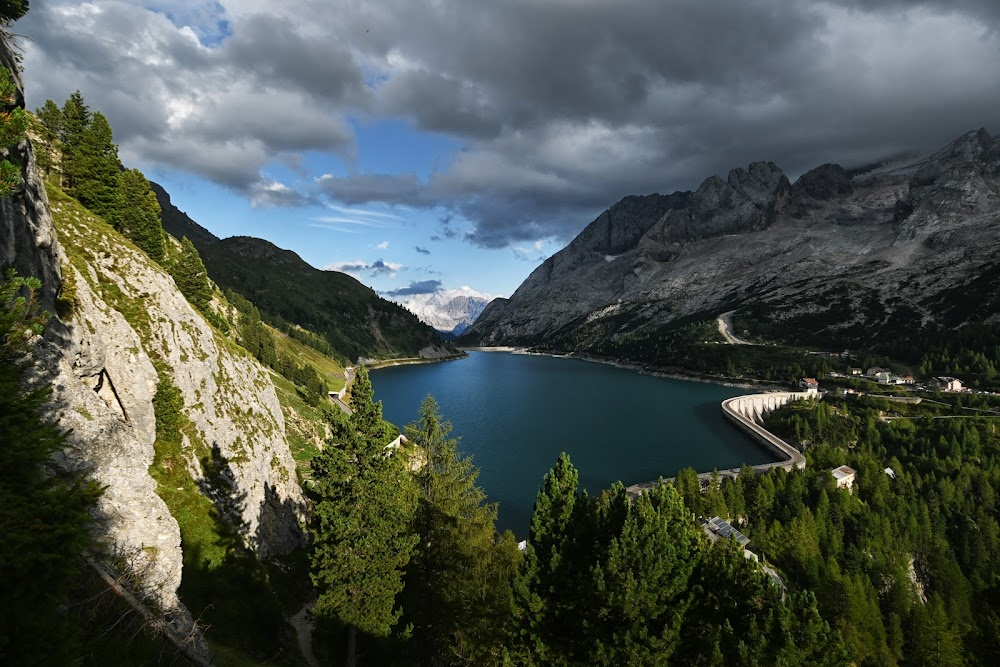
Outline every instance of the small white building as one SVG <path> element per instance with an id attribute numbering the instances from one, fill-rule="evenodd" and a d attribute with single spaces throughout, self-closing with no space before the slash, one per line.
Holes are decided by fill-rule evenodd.
<path id="1" fill-rule="evenodd" d="M 814 378 L 802 378 L 799 382 L 799 387 L 808 394 L 817 395 L 819 390 L 819 386 L 818 381 Z"/>
<path id="2" fill-rule="evenodd" d="M 386 445 L 385 449 L 391 450 L 398 449 L 402 445 L 409 441 L 408 440 L 405 435 L 401 434 L 398 437 L 388 444 Z"/>
<path id="3" fill-rule="evenodd" d="M 853 492 L 853 485 L 856 474 L 855 470 L 846 465 L 843 465 L 832 470 L 831 473 L 835 480 L 838 488 L 846 488 L 849 492 Z"/>
<path id="4" fill-rule="evenodd" d="M 946 376 L 941 376 L 932 378 L 931 385 L 946 392 L 960 392 L 964 390 L 962 382 L 957 378 Z"/>

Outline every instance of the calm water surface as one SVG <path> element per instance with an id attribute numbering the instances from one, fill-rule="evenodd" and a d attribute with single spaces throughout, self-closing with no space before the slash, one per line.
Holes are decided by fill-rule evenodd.
<path id="1" fill-rule="evenodd" d="M 384 368 L 371 373 L 376 400 L 382 400 L 385 418 L 401 427 L 417 418 L 421 401 L 430 393 L 437 399 L 442 415 L 454 425 L 453 435 L 461 438 L 460 450 L 471 455 L 481 471 L 479 482 L 492 500 L 500 502 L 499 525 L 525 538 L 535 496 L 544 474 L 553 466 L 560 452 L 566 451 L 579 471 L 582 485 L 593 494 L 619 480 L 627 485 L 675 475 L 679 469 L 690 466 L 701 472 L 769 462 L 775 459 L 722 417 L 720 401 L 747 391 L 739 388 L 647 376 L 623 369 L 579 360 L 493 352 L 471 352 L 468 359 L 442 363 Z"/>

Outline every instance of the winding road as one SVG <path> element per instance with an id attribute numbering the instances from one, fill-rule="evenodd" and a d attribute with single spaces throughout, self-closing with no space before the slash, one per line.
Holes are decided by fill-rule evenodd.
<path id="1" fill-rule="evenodd" d="M 719 315 L 717 319 L 717 324 L 719 332 L 723 337 L 727 344 L 734 344 L 741 345 L 750 344 L 746 341 L 739 338 L 733 334 L 732 315 L 735 311 L 729 311 Z"/>

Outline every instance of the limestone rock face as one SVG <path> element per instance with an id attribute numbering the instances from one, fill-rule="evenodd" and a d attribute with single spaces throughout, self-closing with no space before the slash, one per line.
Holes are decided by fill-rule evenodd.
<path id="1" fill-rule="evenodd" d="M 87 470 L 105 489 L 97 507 L 99 539 L 110 548 L 131 553 L 160 607 L 181 627 L 189 627 L 192 620 L 176 596 L 182 573 L 179 527 L 156 491 L 156 484 L 147 471 L 154 457 L 155 420 L 151 401 L 157 378 L 149 359 L 142 353 L 139 337 L 120 314 L 105 306 L 75 269 L 69 266 L 53 225 L 47 196 L 38 171 L 30 142 L 23 141 L 13 159 L 23 164 L 23 184 L 18 193 L 0 200 L 0 263 L 12 265 L 20 275 L 39 277 L 43 283 L 42 306 L 52 312 L 55 296 L 62 286 L 63 268 L 75 274 L 77 287 L 77 317 L 67 322 L 51 321 L 44 336 L 35 343 L 32 382 L 52 384 L 51 417 L 69 433 L 68 446 L 54 464 L 73 470 Z M 108 377 L 116 378 L 119 400 L 106 400 L 113 395 Z"/>
<path id="2" fill-rule="evenodd" d="M 38 277 L 43 281 L 42 306 L 51 313 L 64 282 L 75 290 L 73 313 L 62 320 L 52 317 L 44 335 L 36 340 L 30 382 L 53 387 L 50 416 L 69 432 L 68 445 L 52 464 L 89 472 L 105 489 L 97 508 L 98 539 L 109 549 L 126 555 L 142 576 L 146 591 L 176 628 L 186 634 L 193 626 L 191 617 L 176 594 L 183 574 L 180 531 L 149 472 L 155 456 L 156 424 L 153 401 L 161 374 L 167 374 L 181 393 L 191 427 L 185 434 L 189 471 L 196 480 L 203 475 L 198 453 L 208 453 L 214 445 L 228 459 L 235 492 L 239 495 L 247 543 L 262 556 L 287 552 L 304 541 L 299 521 L 305 504 L 286 439 L 283 415 L 269 372 L 240 348 L 214 331 L 183 297 L 168 274 L 106 224 L 69 201 L 49 202 L 29 140 L 3 155 L 22 165 L 23 185 L 13 195 L 0 199 L 0 264 L 14 266 L 21 275 Z M 10 54 L 0 48 L 0 61 L 15 71 Z M 53 224 L 53 210 L 59 214 L 60 229 Z"/>
<path id="3" fill-rule="evenodd" d="M 247 527 L 246 540 L 262 556 L 286 552 L 303 542 L 298 520 L 304 501 L 295 473 L 295 465 L 285 439 L 284 417 L 268 371 L 234 344 L 227 345 L 177 289 L 172 277 L 103 223 L 72 218 L 55 205 L 65 223 L 60 230 L 67 243 L 87 251 L 90 275 L 82 277 L 92 291 L 101 291 L 95 308 L 82 309 L 79 316 L 88 330 L 95 331 L 104 339 L 106 376 L 114 386 L 130 421 L 150 445 L 155 438 L 155 417 L 151 412 L 158 376 L 149 359 L 155 359 L 184 397 L 184 413 L 196 429 L 186 442 L 190 452 L 189 469 L 197 480 L 202 474 L 200 458 L 208 456 L 214 446 L 229 461 L 230 471 L 242 502 L 242 519 Z M 128 325 L 139 331 L 139 344 L 109 327 L 109 322 L 125 321 L 119 310 L 128 312 Z M 149 373 L 141 375 L 135 368 L 148 365 Z"/>
<path id="4" fill-rule="evenodd" d="M 573 241 L 538 267 L 508 300 L 493 301 L 458 342 L 462 344 L 501 345 L 542 345 L 563 350 L 611 352 L 622 337 L 651 336 L 680 320 L 711 319 L 732 309 L 782 332 L 788 340 L 822 341 L 840 345 L 868 344 L 880 337 L 912 332 L 929 323 L 945 327 L 1000 319 L 1000 290 L 995 290 L 995 277 L 1000 274 L 1000 146 L 984 129 L 968 133 L 915 167 L 851 176 L 838 165 L 824 165 L 804 174 L 793 186 L 773 163 L 758 163 L 730 172 L 727 179 L 711 176 L 694 193 L 675 193 L 667 206 L 662 195 L 625 199 L 601 215 Z"/>

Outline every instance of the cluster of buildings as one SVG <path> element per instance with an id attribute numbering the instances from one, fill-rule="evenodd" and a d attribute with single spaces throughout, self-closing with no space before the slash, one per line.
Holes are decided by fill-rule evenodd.
<path id="1" fill-rule="evenodd" d="M 961 392 L 966 390 L 960 380 L 956 378 L 948 376 L 939 376 L 931 379 L 930 386 L 937 389 L 948 392 Z"/>
<path id="2" fill-rule="evenodd" d="M 864 371 L 860 368 L 851 368 L 851 375 L 855 377 L 863 377 L 884 385 L 915 385 L 915 380 L 912 375 L 899 376 L 895 374 L 889 369 L 877 367 L 872 367 Z"/>

